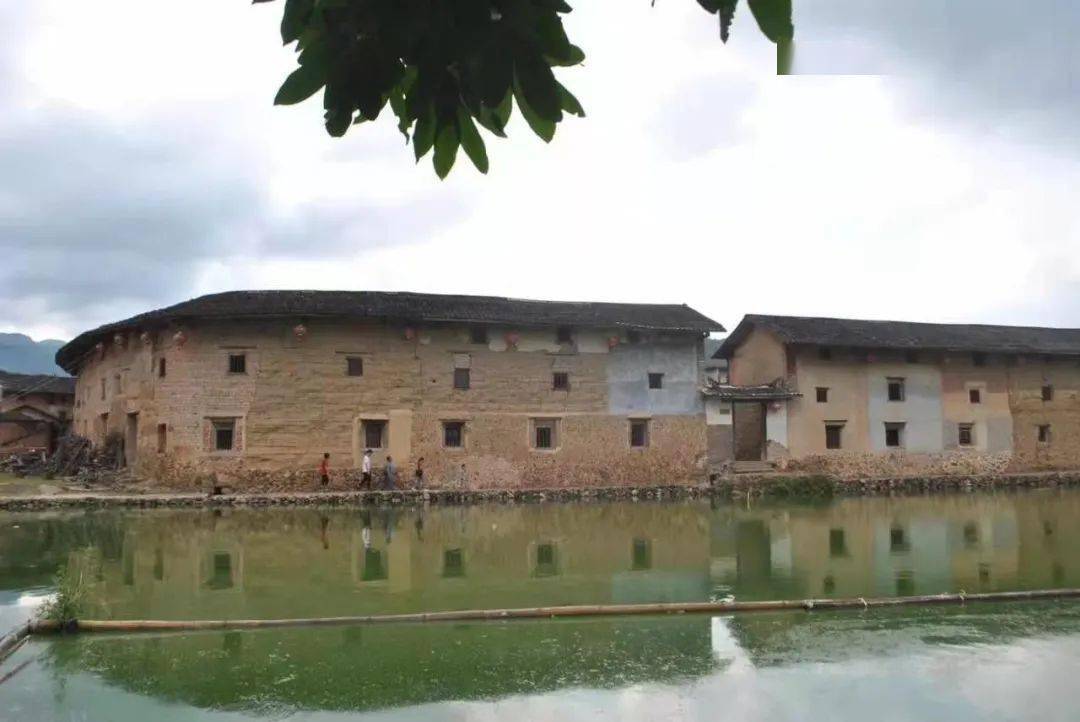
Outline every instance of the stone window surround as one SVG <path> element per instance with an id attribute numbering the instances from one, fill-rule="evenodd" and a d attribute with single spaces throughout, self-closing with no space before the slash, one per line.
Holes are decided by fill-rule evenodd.
<path id="1" fill-rule="evenodd" d="M 468 424 L 466 419 L 458 417 L 440 419 L 439 425 L 440 435 L 440 445 L 443 450 L 452 453 L 464 453 L 467 448 L 467 433 Z M 447 446 L 445 442 L 446 440 L 446 429 L 448 424 L 460 424 L 460 445 L 456 446 Z"/>
<path id="2" fill-rule="evenodd" d="M 530 416 L 527 428 L 527 446 L 531 452 L 537 453 L 548 454 L 556 453 L 561 449 L 562 443 L 562 416 Z M 549 448 L 538 448 L 536 445 L 536 431 L 538 423 L 549 423 L 550 421 L 552 428 L 552 446 Z"/>
<path id="3" fill-rule="evenodd" d="M 203 417 L 204 438 L 204 453 L 209 456 L 216 457 L 228 457 L 242 455 L 245 447 L 245 436 L 244 432 L 245 418 L 244 414 L 223 412 L 210 414 Z M 222 422 L 231 420 L 234 424 L 232 448 L 227 450 L 216 450 L 215 422 Z"/>
<path id="4" fill-rule="evenodd" d="M 846 420 L 825 420 L 824 424 L 826 436 L 826 443 L 825 445 L 826 451 L 836 451 L 843 450 L 844 446 L 843 444 L 844 432 L 846 425 Z M 829 430 L 832 427 L 837 428 L 837 445 L 833 447 L 828 446 Z"/>
<path id="5" fill-rule="evenodd" d="M 651 445 L 652 428 L 651 415 L 632 415 L 628 417 L 627 438 L 627 447 L 633 451 L 641 451 L 649 449 Z M 633 429 L 634 423 L 645 423 L 645 430 L 644 443 L 641 445 L 635 445 L 631 443 L 633 438 Z"/>

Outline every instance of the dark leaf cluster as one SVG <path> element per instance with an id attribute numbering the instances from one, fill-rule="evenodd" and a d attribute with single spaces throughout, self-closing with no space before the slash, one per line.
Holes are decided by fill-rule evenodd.
<path id="1" fill-rule="evenodd" d="M 482 173 L 488 172 L 487 150 L 479 128 L 503 138 L 515 104 L 533 132 L 549 142 L 566 114 L 585 116 L 579 101 L 556 79 L 553 68 L 581 64 L 585 54 L 568 40 L 561 17 L 572 10 L 563 0 L 285 0 L 280 33 L 285 44 L 295 43 L 299 66 L 288 76 L 277 93 L 275 104 L 296 104 L 322 91 L 326 131 L 333 136 L 343 136 L 352 125 L 375 120 L 389 106 L 406 141 L 412 143 L 417 162 L 431 151 L 437 175 L 445 179 L 461 149 Z"/>
<path id="2" fill-rule="evenodd" d="M 322 91 L 326 131 L 339 138 L 353 125 L 376 120 L 388 105 L 407 143 L 411 142 L 417 161 L 432 152 L 436 174 L 445 179 L 461 150 L 483 174 L 490 167 L 481 129 L 503 138 L 515 105 L 530 128 L 547 143 L 566 114 L 584 117 L 582 105 L 556 78 L 553 68 L 577 65 L 584 61 L 584 51 L 569 41 L 561 17 L 572 10 L 565 0 L 285 0 L 280 32 L 285 45 L 295 44 L 299 66 L 283 81 L 274 103 L 291 106 Z M 778 73 L 790 67 L 790 42 L 794 35 L 791 0 L 746 0 L 761 31 L 778 47 Z M 707 11 L 719 17 L 721 38 L 727 42 L 739 0 L 696 0 Z"/>

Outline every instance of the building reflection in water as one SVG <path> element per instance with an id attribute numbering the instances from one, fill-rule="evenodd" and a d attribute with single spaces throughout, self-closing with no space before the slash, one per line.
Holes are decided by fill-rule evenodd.
<path id="1" fill-rule="evenodd" d="M 68 556 L 82 560 L 90 583 L 89 604 L 116 618 L 201 618 L 309 616 L 590 603 L 697 601 L 732 596 L 737 599 L 882 596 L 1065 586 L 1080 579 L 1080 495 L 1061 492 L 1000 497 L 977 496 L 895 499 L 844 499 L 828 505 L 763 505 L 749 509 L 701 504 L 635 504 L 446 508 L 387 512 L 282 510 L 238 511 L 220 517 L 198 512 L 94 517 L 109 530 L 74 538 Z M 61 521 L 43 521 L 51 546 L 60 551 L 66 538 Z"/>
<path id="2" fill-rule="evenodd" d="M 351 615 L 569 604 L 693 601 L 730 596 L 740 599 L 874 596 L 1070 586 L 1080 581 L 1080 493 L 1058 492 L 1021 495 L 842 500 L 822 505 L 607 504 L 437 508 L 384 513 L 342 509 L 237 511 L 220 516 L 198 512 L 21 517 L 19 529 L 0 534 L 0 580 L 47 584 L 53 571 L 42 569 L 41 539 L 48 539 L 50 559 L 65 559 L 88 579 L 87 615 L 114 618 L 260 618 Z M 792 651 L 831 660 L 890 622 L 885 611 L 872 615 L 800 614 L 589 620 L 487 625 L 405 625 L 245 634 L 181 635 L 162 640 L 106 640 L 78 647 L 81 667 L 138 690 L 158 689 L 201 706 L 236 704 L 229 687 L 212 681 L 242 673 L 244 688 L 295 704 L 337 709 L 368 709 L 451 698 L 491 697 L 578 685 L 611 686 L 694 677 L 719 669 L 750 672 L 791 659 Z M 942 640 L 967 630 L 972 612 L 949 628 L 946 611 L 934 611 Z M 358 658 L 365 660 L 364 675 L 354 673 Z"/>

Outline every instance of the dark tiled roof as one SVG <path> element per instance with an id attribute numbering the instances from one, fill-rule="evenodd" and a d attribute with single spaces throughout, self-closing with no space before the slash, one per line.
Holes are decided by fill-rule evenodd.
<path id="1" fill-rule="evenodd" d="M 785 343 L 855 348 L 909 350 L 925 349 L 947 351 L 1005 353 L 1026 353 L 1056 355 L 1080 355 L 1080 329 L 1070 329 L 966 324 L 946 324 L 763 315 L 746 315 L 717 353 L 728 357 L 754 327 L 767 329 Z"/>
<path id="2" fill-rule="evenodd" d="M 69 377 L 46 375 L 23 374 L 0 371 L 0 384 L 3 388 L 3 392 L 5 396 L 14 392 L 21 393 L 46 393 L 75 395 L 75 378 Z"/>
<path id="3" fill-rule="evenodd" d="M 685 305 L 541 301 L 495 297 L 427 294 L 402 292 L 332 291 L 234 291 L 208 295 L 142 314 L 83 333 L 56 352 L 56 363 L 70 371 L 81 357 L 106 335 L 117 331 L 164 324 L 168 322 L 195 319 L 270 317 L 306 318 L 327 317 L 372 318 L 403 321 L 508 324 L 527 326 L 620 327 L 666 331 L 707 332 L 724 330 L 721 325 Z"/>

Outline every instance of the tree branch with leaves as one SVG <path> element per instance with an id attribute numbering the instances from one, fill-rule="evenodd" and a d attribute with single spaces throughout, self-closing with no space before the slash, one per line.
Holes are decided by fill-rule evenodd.
<path id="1" fill-rule="evenodd" d="M 285 80 L 275 98 L 276 105 L 298 104 L 322 90 L 325 126 L 330 136 L 342 137 L 351 126 L 376 120 L 388 106 L 418 162 L 431 151 L 436 174 L 444 179 L 453 167 L 460 149 L 482 174 L 488 172 L 489 162 L 481 129 L 503 138 L 515 104 L 532 131 L 549 143 L 565 115 L 585 116 L 582 105 L 556 77 L 553 69 L 578 65 L 586 59 L 583 51 L 569 40 L 561 17 L 572 10 L 565 0 L 285 0 L 280 34 L 285 45 L 295 44 L 299 65 Z M 790 0 L 747 0 L 758 23 L 769 39 L 792 36 Z M 697 0 L 702 7 L 720 17 L 722 37 L 726 42 L 737 0 Z"/>

